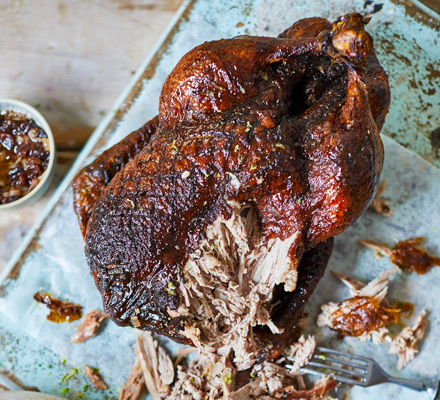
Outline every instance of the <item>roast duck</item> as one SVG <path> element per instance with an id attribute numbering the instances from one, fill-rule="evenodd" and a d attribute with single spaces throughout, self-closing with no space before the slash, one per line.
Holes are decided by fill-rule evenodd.
<path id="1" fill-rule="evenodd" d="M 368 206 L 374 195 L 383 163 L 383 148 L 379 134 L 388 109 L 390 96 L 387 76 L 376 58 L 371 37 L 364 29 L 366 18 L 354 12 L 331 23 L 324 18 L 307 18 L 298 21 L 276 38 L 247 36 L 203 43 L 185 55 L 167 78 L 161 91 L 158 116 L 105 152 L 79 173 L 74 182 L 74 205 L 85 241 L 85 253 L 96 285 L 102 295 L 105 310 L 119 326 L 133 326 L 165 335 L 180 343 L 194 345 L 205 351 L 232 351 L 237 366 L 243 370 L 259 359 L 275 359 L 288 342 L 294 339 L 298 319 L 306 302 L 322 276 L 332 250 L 332 238 L 351 225 Z"/>

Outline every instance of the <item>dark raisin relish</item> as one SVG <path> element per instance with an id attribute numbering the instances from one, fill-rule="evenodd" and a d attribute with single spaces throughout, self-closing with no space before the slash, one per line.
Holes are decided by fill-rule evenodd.
<path id="1" fill-rule="evenodd" d="M 39 127 L 34 120 L 29 118 L 23 114 L 3 109 L 0 113 L 0 204 L 4 204 L 12 202 L 24 196 L 39 184 L 41 176 L 47 168 L 50 156 L 50 147 L 48 137 L 44 130 Z"/>

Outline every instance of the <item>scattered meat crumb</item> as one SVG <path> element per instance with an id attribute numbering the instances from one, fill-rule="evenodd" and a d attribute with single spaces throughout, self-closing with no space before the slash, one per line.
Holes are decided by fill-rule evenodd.
<path id="1" fill-rule="evenodd" d="M 369 240 L 361 240 L 360 243 L 385 256 L 390 257 L 390 261 L 392 262 L 400 268 L 404 270 L 413 270 L 418 274 L 424 274 L 434 265 L 440 266 L 440 258 L 431 256 L 422 249 L 418 247 L 425 239 L 422 237 L 417 237 L 398 242 L 393 249 L 383 244 Z"/>
<path id="2" fill-rule="evenodd" d="M 307 341 L 303 335 L 299 338 L 298 342 L 291 345 L 285 350 L 286 357 L 289 359 L 293 359 L 294 363 L 291 369 L 291 372 L 295 372 L 307 364 L 312 357 L 316 347 L 316 342 L 314 336 L 308 336 Z"/>
<path id="3" fill-rule="evenodd" d="M 144 375 L 140 365 L 140 359 L 138 354 L 129 376 L 128 381 L 127 381 L 119 394 L 118 400 L 138 400 L 141 396 L 146 390 Z"/>
<path id="4" fill-rule="evenodd" d="M 378 187 L 376 194 L 371 204 L 370 208 L 371 208 L 378 213 L 382 215 L 387 217 L 391 216 L 393 212 L 392 211 L 391 207 L 388 205 L 386 200 L 381 198 L 381 197 L 385 190 L 388 180 L 388 179 L 383 180 Z"/>
<path id="5" fill-rule="evenodd" d="M 198 351 L 196 348 L 190 347 L 186 347 L 182 348 L 179 348 L 176 352 L 177 358 L 175 362 L 174 363 L 174 367 L 177 367 L 186 356 L 192 353 L 194 353 Z"/>
<path id="6" fill-rule="evenodd" d="M 81 343 L 96 336 L 98 329 L 102 322 L 108 319 L 108 315 L 104 312 L 96 310 L 94 310 L 86 314 L 83 321 L 73 336 L 71 342 L 76 344 Z"/>
<path id="7" fill-rule="evenodd" d="M 168 397 L 170 390 L 170 386 L 174 380 L 174 366 L 172 361 L 164 349 L 158 345 L 157 341 L 154 341 L 151 333 L 146 332 L 143 337 L 138 336 L 137 341 L 136 350 L 139 356 L 141 368 L 143 372 L 145 383 L 150 394 L 154 400 Z"/>
<path id="8" fill-rule="evenodd" d="M 388 289 L 388 285 L 391 278 L 397 271 L 398 273 L 398 268 L 393 266 L 389 269 L 383 272 L 376 278 L 367 284 L 365 284 L 352 278 L 339 273 L 335 271 L 332 271 L 345 285 L 349 287 L 350 293 L 353 297 L 359 296 L 364 297 L 372 297 L 381 302 L 385 297 Z"/>
<path id="9" fill-rule="evenodd" d="M 85 375 L 91 382 L 96 389 L 104 390 L 108 389 L 106 385 L 102 380 L 97 371 L 86 365 L 84 365 L 84 373 Z"/>
<path id="10" fill-rule="evenodd" d="M 412 327 L 405 327 L 397 337 L 395 337 L 388 352 L 390 354 L 398 354 L 398 370 L 402 369 L 407 363 L 413 359 L 418 351 L 417 348 L 417 342 L 423 338 L 426 328 L 426 322 L 424 318 L 427 311 L 423 310 L 416 320 Z"/>

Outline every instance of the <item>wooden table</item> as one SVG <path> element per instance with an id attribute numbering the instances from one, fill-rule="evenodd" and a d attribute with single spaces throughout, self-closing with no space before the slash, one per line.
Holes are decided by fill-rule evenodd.
<path id="1" fill-rule="evenodd" d="M 59 0 L 1 0 L 0 5 L 1 9 L 0 26 L 0 98 L 12 98 L 22 100 L 38 108 L 48 121 L 54 134 L 58 153 L 58 161 L 54 183 L 46 195 L 36 203 L 18 210 L 0 213 L 0 272 L 6 261 L 15 250 L 46 204 L 47 200 L 98 123 L 111 108 L 120 93 L 130 81 L 132 75 L 150 51 L 183 0 L 100 0 L 71 2 Z"/>

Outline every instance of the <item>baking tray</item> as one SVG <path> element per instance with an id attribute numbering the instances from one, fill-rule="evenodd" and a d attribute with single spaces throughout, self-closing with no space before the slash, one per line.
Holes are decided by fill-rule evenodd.
<path id="1" fill-rule="evenodd" d="M 372 1 L 325 0 L 305 1 L 270 0 L 224 1 L 194 0 L 184 2 L 168 29 L 151 54 L 143 63 L 113 109 L 97 128 L 70 171 L 53 196 L 38 222 L 10 261 L 1 279 L 0 322 L 8 327 L 2 335 L 4 345 L 0 353 L 2 366 L 21 365 L 13 371 L 25 383 L 36 385 L 43 391 L 59 394 L 60 385 L 52 383 L 53 379 L 39 368 L 33 353 L 43 354 L 42 359 L 61 360 L 64 355 L 68 362 L 75 366 L 80 362 L 66 340 L 73 329 L 66 324 L 55 326 L 47 323 L 41 328 L 41 320 L 36 319 L 34 327 L 28 320 L 39 316 L 44 320 L 44 309 L 25 315 L 11 311 L 9 302 L 13 299 L 18 305 L 33 301 L 20 295 L 26 285 L 58 291 L 89 308 L 99 306 L 100 298 L 93 286 L 83 254 L 83 245 L 78 225 L 73 211 L 71 182 L 78 171 L 104 150 L 111 146 L 156 114 L 160 89 L 164 80 L 181 56 L 196 45 L 205 41 L 245 34 L 276 35 L 298 19 L 309 16 L 322 16 L 331 19 L 351 11 L 370 12 L 373 18 L 368 28 L 373 36 L 379 59 L 389 75 L 392 96 L 390 112 L 382 133 L 412 151 L 395 153 L 402 159 L 402 167 L 389 165 L 388 174 L 399 174 L 399 169 L 410 175 L 415 153 L 440 168 L 440 24 L 437 13 L 418 4 L 399 0 Z M 110 322 L 101 336 L 86 343 L 89 353 L 84 362 L 101 365 L 104 377 L 110 384 L 110 390 L 104 394 L 89 393 L 88 398 L 114 397 L 128 374 L 133 357 L 133 343 L 135 334 L 131 328 L 117 328 Z M 72 261 L 77 265 L 71 275 L 56 278 L 49 289 L 43 277 L 54 269 Z M 69 280 L 81 280 L 84 284 L 84 294 L 88 299 L 86 304 L 81 302 L 82 294 L 70 292 Z M 416 158 L 427 179 L 436 179 L 438 170 Z M 94 350 L 98 342 L 107 340 L 112 347 L 112 354 L 98 355 Z M 340 246 L 338 262 L 341 257 L 356 260 Z M 423 376 L 423 370 L 416 366 L 409 372 L 414 376 Z M 394 199 L 397 203 L 406 197 L 398 191 L 406 187 L 402 185 L 393 189 L 402 198 Z M 385 145 L 391 155 L 395 150 L 395 144 L 387 140 Z M 116 354 L 122 373 L 108 366 L 114 364 Z M 440 243 L 438 231 L 432 230 L 433 243 Z M 64 363 L 60 361 L 52 366 L 62 371 Z M 71 396 L 80 389 L 78 385 L 69 392 Z M 437 362 L 431 375 L 439 374 Z M 24 330 L 21 322 L 24 318 L 28 321 Z M 385 390 L 382 398 L 387 398 L 391 392 Z M 355 399 L 362 398 L 364 394 L 356 392 Z M 309 308 L 318 307 L 313 300 Z M 375 268 L 377 272 L 383 266 L 379 264 Z M 364 277 L 371 277 L 373 270 Z M 414 233 L 408 229 L 405 234 Z"/>

